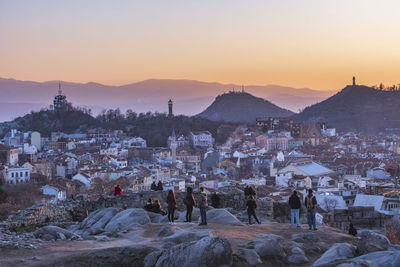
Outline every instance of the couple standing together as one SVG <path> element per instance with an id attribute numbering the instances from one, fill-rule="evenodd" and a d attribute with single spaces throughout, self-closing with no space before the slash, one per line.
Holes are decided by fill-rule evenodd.
<path id="1" fill-rule="evenodd" d="M 315 196 L 313 194 L 313 190 L 309 188 L 308 193 L 308 194 L 305 199 L 305 204 L 307 211 L 307 219 L 309 227 L 309 230 L 313 230 L 311 229 L 317 230 L 316 225 L 316 221 L 315 217 L 316 213 L 315 209 L 317 205 L 317 201 Z M 296 190 L 295 190 L 289 199 L 289 204 L 291 211 L 291 226 L 294 226 L 294 219 L 296 219 L 297 228 L 298 227 L 300 227 L 299 214 L 299 213 L 301 206 L 301 202 Z"/>

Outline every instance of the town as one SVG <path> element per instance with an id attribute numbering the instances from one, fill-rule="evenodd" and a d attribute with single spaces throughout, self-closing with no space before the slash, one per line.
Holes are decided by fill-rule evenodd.
<path id="1" fill-rule="evenodd" d="M 216 143 L 216 137 L 208 131 L 190 131 L 188 135 L 181 134 L 179 128 L 173 129 L 166 142 L 167 147 L 149 147 L 145 139 L 139 136 L 129 136 L 122 130 L 109 130 L 97 128 L 75 133 L 51 132 L 51 136 L 44 136 L 38 131 L 21 132 L 13 129 L 5 135 L 0 144 L 0 177 L 4 185 L 16 187 L 29 183 L 40 188 L 42 202 L 56 203 L 71 199 L 93 200 L 113 194 L 116 185 L 120 186 L 123 194 L 155 190 L 154 184 L 162 186 L 159 190 L 183 192 L 190 186 L 196 190 L 201 187 L 214 194 L 241 192 L 247 186 L 253 187 L 258 197 L 267 199 L 272 203 L 287 202 L 293 190 L 297 190 L 302 200 L 312 188 L 319 204 L 317 219 L 320 223 L 326 223 L 347 231 L 349 218 L 353 218 L 352 208 L 363 207 L 373 214 L 371 218 L 359 218 L 358 227 L 383 227 L 384 223 L 381 218 L 400 214 L 400 202 L 398 185 L 400 173 L 400 137 L 395 134 L 370 135 L 351 132 L 340 133 L 325 123 L 307 124 L 296 122 L 289 118 L 260 117 L 252 124 L 239 124 L 224 143 Z M 72 107 L 59 87 L 59 92 L 55 98 L 52 107 L 53 112 L 65 111 Z M 347 210 L 347 218 L 342 221 L 335 220 L 334 212 L 343 212 Z M 168 118 L 173 117 L 173 101 L 168 100 Z"/>

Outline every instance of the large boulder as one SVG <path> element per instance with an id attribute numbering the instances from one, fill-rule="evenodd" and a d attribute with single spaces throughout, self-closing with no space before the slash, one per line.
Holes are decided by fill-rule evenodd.
<path id="1" fill-rule="evenodd" d="M 92 235 L 95 235 L 100 233 L 104 231 L 104 228 L 107 223 L 118 213 L 118 209 L 114 208 L 108 208 L 104 209 L 101 209 L 94 212 L 89 215 L 80 225 L 80 229 L 81 229 L 85 232 L 87 232 Z"/>
<path id="2" fill-rule="evenodd" d="M 110 232 L 117 232 L 121 231 L 126 230 L 135 226 L 151 223 L 149 216 L 147 215 L 146 211 L 141 208 L 132 208 L 120 212 L 115 215 L 107 224 L 104 228 L 105 231 Z"/>
<path id="3" fill-rule="evenodd" d="M 254 242 L 254 247 L 257 253 L 260 257 L 264 259 L 271 258 L 278 258 L 278 259 L 286 257 L 286 254 L 281 244 L 282 240 L 283 239 L 279 236 L 272 234 L 268 234 L 270 235 L 265 235 L 265 239 L 261 240 L 258 240 Z"/>
<path id="4" fill-rule="evenodd" d="M 162 238 L 163 237 L 171 236 L 172 235 L 176 233 L 179 229 L 178 227 L 167 224 L 167 225 L 162 226 L 157 236 Z"/>
<path id="5" fill-rule="evenodd" d="M 232 262 L 232 249 L 230 243 L 225 238 L 210 236 L 211 237 L 206 237 L 196 242 L 179 244 L 164 252 L 157 261 L 156 267 L 177 267 L 186 266 L 207 267 L 230 266 Z"/>
<path id="6" fill-rule="evenodd" d="M 243 226 L 244 224 L 238 220 L 235 216 L 225 209 L 212 209 L 207 211 L 207 222 L 210 223 L 217 224 L 230 225 L 234 225 Z"/>
<path id="7" fill-rule="evenodd" d="M 360 267 L 376 267 L 380 266 L 389 267 L 396 267 L 400 266 L 400 251 L 379 251 L 377 252 L 369 253 L 347 261 L 341 265 L 339 266 L 343 267 L 347 267 L 348 266 L 343 264 L 354 264 L 352 265 L 347 265 L 353 267 L 353 266 Z"/>
<path id="8" fill-rule="evenodd" d="M 210 230 L 206 229 L 202 230 L 189 230 L 191 231 L 183 230 L 176 230 L 176 232 L 170 235 L 163 238 L 161 239 L 165 242 L 174 243 L 176 244 L 188 242 L 195 241 L 199 240 L 205 237 L 210 236 Z"/>
<path id="9" fill-rule="evenodd" d="M 192 214 L 192 222 L 197 222 L 199 220 L 200 216 L 200 209 L 198 208 L 194 208 Z M 178 220 L 181 221 L 186 221 L 186 210 L 181 212 Z"/>
<path id="10" fill-rule="evenodd" d="M 49 241 L 54 240 L 78 240 L 82 239 L 80 236 L 72 232 L 62 228 L 55 226 L 44 226 L 33 233 L 35 237 Z"/>
<path id="11" fill-rule="evenodd" d="M 371 230 L 362 230 L 360 231 L 359 232 L 359 237 L 357 245 L 358 252 L 361 254 L 366 254 L 371 252 L 388 250 L 390 245 L 390 243 L 387 237 L 381 234 L 375 232 Z"/>
<path id="12" fill-rule="evenodd" d="M 333 264 L 336 262 L 341 261 L 345 259 L 353 258 L 355 255 L 356 248 L 354 246 L 347 243 L 337 243 L 330 247 L 317 261 L 316 260 L 312 266 L 315 267 L 324 266 L 329 264 Z"/>
<path id="13" fill-rule="evenodd" d="M 238 254 L 239 254 L 239 256 L 246 264 L 246 266 L 256 266 L 260 264 L 262 264 L 261 258 L 260 257 L 255 250 L 251 249 L 241 249 Z"/>
<path id="14" fill-rule="evenodd" d="M 146 211 L 146 212 L 150 219 L 152 223 L 160 223 L 164 218 L 164 216 L 158 213 L 150 212 Z"/>
<path id="15" fill-rule="evenodd" d="M 297 247 L 293 247 L 291 250 L 292 256 L 291 254 L 288 258 L 288 262 L 297 265 L 301 265 L 309 262 L 309 260 L 305 253 L 301 248 Z"/>

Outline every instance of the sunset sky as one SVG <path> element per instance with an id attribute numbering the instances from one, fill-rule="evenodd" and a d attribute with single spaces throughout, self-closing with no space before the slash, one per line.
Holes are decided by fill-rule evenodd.
<path id="1" fill-rule="evenodd" d="M 343 0 L 327 1 L 277 1 L 193 0 L 170 1 L 166 0 L 86 1 L 31 1 L 0 0 L 0 77 L 39 81 L 58 80 L 81 82 L 93 81 L 113 85 L 129 83 L 151 78 L 190 79 L 213 82 L 262 85 L 273 84 L 327 90 L 338 90 L 351 82 L 351 76 L 356 75 L 359 83 L 371 85 L 382 83 L 388 84 L 400 84 L 400 1 Z"/>

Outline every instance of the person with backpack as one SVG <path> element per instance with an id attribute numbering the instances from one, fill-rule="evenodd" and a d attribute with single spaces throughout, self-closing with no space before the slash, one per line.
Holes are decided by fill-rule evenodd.
<path id="1" fill-rule="evenodd" d="M 193 191 L 191 187 L 188 187 L 187 190 L 186 195 L 184 201 L 184 203 L 186 207 L 186 218 L 185 222 L 187 222 L 191 223 L 191 221 L 193 209 L 195 207 L 196 203 L 193 195 Z"/>
<path id="2" fill-rule="evenodd" d="M 261 223 L 258 219 L 256 215 L 257 202 L 256 201 L 253 195 L 250 195 L 246 203 L 248 216 L 249 221 L 249 225 L 251 225 L 252 224 L 251 219 L 252 215 L 253 216 L 258 224 L 262 224 Z"/>
<path id="3" fill-rule="evenodd" d="M 118 196 L 122 195 L 122 190 L 120 186 L 118 184 L 114 189 L 114 196 Z"/>
<path id="4" fill-rule="evenodd" d="M 305 205 L 307 209 L 307 217 L 309 228 L 309 230 L 313 230 L 311 229 L 317 230 L 316 225 L 316 219 L 315 217 L 316 213 L 315 209 L 317 205 L 317 201 L 315 196 L 313 195 L 313 191 L 314 190 L 310 189 L 308 190 L 308 194 L 305 199 Z"/>
<path id="5" fill-rule="evenodd" d="M 246 187 L 244 189 L 244 194 L 246 199 L 248 199 L 249 193 L 249 187 L 247 184 Z"/>
<path id="6" fill-rule="evenodd" d="M 167 201 L 168 207 L 168 219 L 170 223 L 174 224 L 174 213 L 177 208 L 177 204 L 175 196 L 175 192 L 173 190 L 169 190 L 168 193 L 166 203 Z"/>
<path id="7" fill-rule="evenodd" d="M 294 220 L 295 218 L 297 227 L 300 227 L 299 216 L 299 211 L 301 207 L 301 204 L 300 199 L 297 194 L 297 192 L 295 189 L 289 199 L 289 204 L 291 211 L 291 226 L 294 226 Z"/>
<path id="8" fill-rule="evenodd" d="M 199 203 L 198 205 L 200 210 L 201 222 L 199 225 L 207 225 L 206 208 L 207 210 L 208 204 L 207 195 L 203 187 L 201 187 L 200 190 Z"/>

